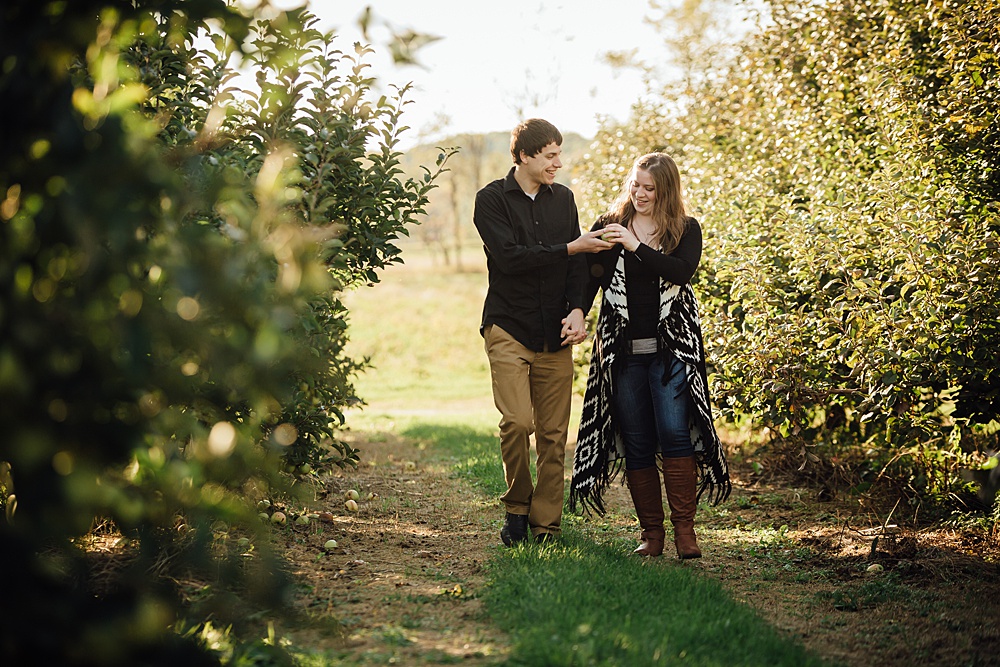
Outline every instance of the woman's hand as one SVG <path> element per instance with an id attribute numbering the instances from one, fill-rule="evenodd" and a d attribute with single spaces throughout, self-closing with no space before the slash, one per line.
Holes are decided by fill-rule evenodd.
<path id="1" fill-rule="evenodd" d="M 576 308 L 567 315 L 567 317 L 562 319 L 562 329 L 561 333 L 563 346 L 573 344 L 577 344 L 583 342 L 587 337 L 586 329 L 585 316 L 581 308 Z"/>
<path id="2" fill-rule="evenodd" d="M 602 239 L 610 243 L 620 243 L 624 248 L 630 252 L 634 252 L 638 248 L 639 242 L 635 235 L 627 228 L 617 223 L 610 223 L 601 230 L 602 234 Z"/>

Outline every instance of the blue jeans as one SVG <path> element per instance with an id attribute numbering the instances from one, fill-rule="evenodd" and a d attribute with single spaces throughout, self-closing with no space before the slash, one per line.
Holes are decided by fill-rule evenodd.
<path id="1" fill-rule="evenodd" d="M 639 470 L 655 466 L 657 451 L 665 458 L 677 458 L 695 455 L 689 429 L 690 399 L 684 365 L 671 354 L 666 356 L 670 367 L 667 374 L 668 382 L 664 384 L 664 364 L 658 353 L 626 356 L 617 375 L 613 396 L 615 415 L 625 445 L 627 470 Z"/>

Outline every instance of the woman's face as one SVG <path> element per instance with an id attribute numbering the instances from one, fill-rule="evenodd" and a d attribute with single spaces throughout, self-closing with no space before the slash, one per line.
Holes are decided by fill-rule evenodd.
<path id="1" fill-rule="evenodd" d="M 636 210 L 639 214 L 648 215 L 652 213 L 653 207 L 656 197 L 656 192 L 652 177 L 647 170 L 637 169 L 634 178 L 630 184 L 630 193 L 631 201 Z"/>

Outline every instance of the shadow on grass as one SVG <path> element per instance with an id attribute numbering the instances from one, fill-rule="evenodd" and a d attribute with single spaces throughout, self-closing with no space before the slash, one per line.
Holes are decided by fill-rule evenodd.
<path id="1" fill-rule="evenodd" d="M 494 429 L 480 428 L 461 424 L 415 423 L 400 429 L 400 435 L 429 446 L 437 459 L 452 462 L 454 474 L 466 479 L 485 496 L 497 498 L 506 490 L 498 440 Z"/>
<path id="2" fill-rule="evenodd" d="M 642 560 L 630 555 L 631 542 L 597 541 L 591 533 L 569 525 L 558 543 L 542 547 L 531 545 L 510 549 L 499 548 L 487 566 L 488 584 L 483 597 L 489 615 L 511 638 L 508 665 L 706 665 L 821 665 L 826 663 L 780 633 L 746 605 L 734 601 L 718 582 L 701 576 L 670 559 Z M 453 462 L 455 473 L 469 480 L 484 496 L 496 498 L 505 489 L 495 430 L 452 424 L 417 423 L 406 426 L 399 434 L 427 445 L 438 459 Z"/>

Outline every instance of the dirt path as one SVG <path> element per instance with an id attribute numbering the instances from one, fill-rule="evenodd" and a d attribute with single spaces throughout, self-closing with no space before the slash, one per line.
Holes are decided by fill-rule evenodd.
<path id="1" fill-rule="evenodd" d="M 968 530 L 913 530 L 900 525 L 883 529 L 878 516 L 864 516 L 854 498 L 819 503 L 808 490 L 753 485 L 738 479 L 732 498 L 719 508 L 702 508 L 698 517 L 705 558 L 683 564 L 721 581 L 736 599 L 749 605 L 786 634 L 839 664 L 889 667 L 923 665 L 1000 665 L 1000 584 L 997 543 Z M 287 526 L 282 535 L 300 581 L 298 604 L 320 616 L 333 616 L 343 624 L 340 632 L 282 629 L 299 646 L 329 651 L 341 664 L 496 664 L 504 660 L 506 639 L 487 619 L 478 596 L 485 582 L 483 567 L 498 543 L 499 502 L 483 497 L 414 444 L 388 436 L 380 441 L 359 443 L 362 462 L 356 471 L 340 471 L 325 480 L 326 492 L 316 502 L 331 513 L 325 520 L 307 528 Z M 599 520 L 568 519 L 577 529 L 632 539 L 636 531 L 626 490 L 616 484 L 608 494 L 609 515 Z M 361 496 L 357 513 L 344 509 L 343 492 L 355 488 Z M 332 536 L 339 546 L 324 556 L 321 545 Z M 681 566 L 663 558 L 662 567 Z"/>
<path id="2" fill-rule="evenodd" d="M 365 442 L 361 448 L 361 462 L 357 470 L 341 471 L 326 479 L 327 495 L 317 501 L 333 515 L 309 529 L 292 529 L 286 553 L 295 565 L 294 574 L 304 582 L 298 601 L 303 607 L 336 617 L 343 625 L 341 633 L 284 630 L 298 645 L 331 651 L 344 665 L 391 664 L 410 665 L 461 662 L 465 664 L 496 664 L 504 656 L 504 639 L 484 615 L 478 595 L 484 580 L 482 568 L 497 540 L 492 523 L 496 518 L 494 503 L 484 503 L 467 485 L 410 443 L 391 438 L 381 442 Z M 358 512 L 346 511 L 342 494 L 350 489 L 359 491 Z M 322 546 L 330 538 L 336 539 L 339 546 L 323 556 Z"/>

